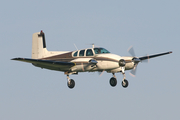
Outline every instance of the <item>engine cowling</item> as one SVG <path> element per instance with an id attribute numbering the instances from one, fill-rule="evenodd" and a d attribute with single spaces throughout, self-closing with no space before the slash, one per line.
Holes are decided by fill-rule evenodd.
<path id="1" fill-rule="evenodd" d="M 124 67 L 126 64 L 125 60 L 124 59 L 120 59 L 119 61 L 119 65 L 120 67 Z"/>

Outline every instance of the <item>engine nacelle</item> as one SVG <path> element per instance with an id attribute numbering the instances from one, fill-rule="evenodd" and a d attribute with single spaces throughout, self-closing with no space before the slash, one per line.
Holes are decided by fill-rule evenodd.
<path id="1" fill-rule="evenodd" d="M 120 59 L 119 61 L 119 65 L 120 67 L 124 67 L 126 64 L 125 60 L 124 59 Z"/>

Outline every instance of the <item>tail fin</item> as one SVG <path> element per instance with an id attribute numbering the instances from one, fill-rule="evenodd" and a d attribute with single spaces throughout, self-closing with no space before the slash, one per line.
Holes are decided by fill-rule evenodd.
<path id="1" fill-rule="evenodd" d="M 48 52 L 46 48 L 45 36 L 44 32 L 41 31 L 41 32 L 34 33 L 32 39 L 32 59 L 39 59 L 45 57 Z"/>

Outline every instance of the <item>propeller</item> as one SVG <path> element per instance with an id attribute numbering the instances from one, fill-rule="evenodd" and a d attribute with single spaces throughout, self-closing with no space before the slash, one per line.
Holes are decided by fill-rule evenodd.
<path id="1" fill-rule="evenodd" d="M 135 57 L 135 53 L 133 47 L 134 46 L 130 46 L 127 51 L 131 54 L 131 56 Z"/>
<path id="2" fill-rule="evenodd" d="M 134 77 L 135 77 L 136 72 L 137 70 L 137 66 L 140 61 L 141 63 L 141 60 L 140 59 L 136 57 L 134 50 L 132 46 L 130 46 L 128 50 L 128 51 L 131 55 L 133 57 L 132 61 L 134 62 L 134 68 L 131 70 L 130 75 Z"/>
<path id="3" fill-rule="evenodd" d="M 134 77 L 135 77 L 137 69 L 137 65 L 136 63 L 134 67 L 129 74 Z"/>

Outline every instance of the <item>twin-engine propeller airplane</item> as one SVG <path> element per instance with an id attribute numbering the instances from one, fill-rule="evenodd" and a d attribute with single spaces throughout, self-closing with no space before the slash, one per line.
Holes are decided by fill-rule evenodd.
<path id="1" fill-rule="evenodd" d="M 125 75 L 125 70 L 132 70 L 131 74 L 135 75 L 136 69 L 138 63 L 148 59 L 168 54 L 173 53 L 171 52 L 172 51 L 163 53 L 140 57 L 135 57 L 135 55 L 132 47 L 131 49 L 130 47 L 129 52 L 131 53 L 132 57 L 122 57 L 118 55 L 112 54 L 107 50 L 103 48 L 99 47 L 94 47 L 85 49 L 73 51 L 61 51 L 57 52 L 53 51 L 48 51 L 46 48 L 45 38 L 45 34 L 41 31 L 42 32 L 35 33 L 33 34 L 32 43 L 32 58 L 15 58 L 11 60 L 15 60 L 20 61 L 31 63 L 35 66 L 38 67 L 53 70 L 60 71 L 64 72 L 67 76 L 67 84 L 69 88 L 74 88 L 75 84 L 74 80 L 69 78 L 69 75 L 74 74 L 78 74 L 78 72 L 93 72 L 98 71 L 100 72 L 105 71 L 109 73 L 112 73 L 113 77 L 111 78 L 109 82 L 112 87 L 116 86 L 117 82 L 116 78 L 115 73 L 121 72 L 123 75 L 122 85 L 125 89 L 128 85 L 128 82 Z"/>

